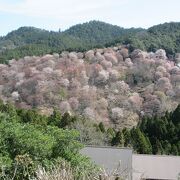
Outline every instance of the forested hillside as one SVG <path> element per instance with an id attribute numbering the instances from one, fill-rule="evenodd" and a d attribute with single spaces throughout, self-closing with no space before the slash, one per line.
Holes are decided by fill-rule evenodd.
<path id="1" fill-rule="evenodd" d="M 144 116 L 155 116 L 153 115 L 163 116 L 165 112 L 174 110 L 180 102 L 180 68 L 175 62 L 168 59 L 165 51 L 161 49 L 153 53 L 145 52 L 137 49 L 130 54 L 126 46 L 119 46 L 119 47 L 96 49 L 85 52 L 64 52 L 60 54 L 47 55 L 43 56 L 27 56 L 21 59 L 9 61 L 9 65 L 0 64 L 0 70 L 1 74 L 0 79 L 0 96 L 5 102 L 9 101 L 13 103 L 18 107 L 27 109 L 36 107 L 44 113 L 51 114 L 54 108 L 58 109 L 63 113 L 68 111 L 74 114 L 78 114 L 97 122 L 103 121 L 105 124 L 110 125 L 118 129 L 125 127 L 132 127 L 137 124 L 140 118 Z"/>
<path id="2" fill-rule="evenodd" d="M 87 23 L 76 25 L 63 32 L 57 32 L 42 30 L 37 28 L 31 27 L 22 27 L 17 30 L 13 31 L 4 37 L 0 40 L 0 46 L 1 54 L 0 59 L 2 63 L 6 60 L 14 58 L 19 58 L 28 55 L 41 55 L 54 52 L 60 52 L 64 50 L 73 50 L 82 51 L 93 48 L 98 46 L 103 47 L 107 43 L 113 41 L 117 38 L 126 34 L 134 33 L 142 30 L 140 29 L 126 29 L 115 26 L 105 23 L 97 21 L 91 21 Z"/>
<path id="3" fill-rule="evenodd" d="M 125 37 L 119 38 L 121 39 L 114 41 L 117 42 L 122 42 L 126 44 L 130 44 L 131 51 L 138 48 L 143 50 L 152 51 L 154 52 L 155 51 L 160 48 L 165 49 L 168 55 L 173 55 L 178 52 L 180 52 L 180 23 L 175 23 L 171 22 L 173 23 L 166 23 L 154 26 L 150 28 L 145 31 L 142 31 L 138 33 Z"/>
<path id="4" fill-rule="evenodd" d="M 166 112 L 166 115 L 162 117 L 155 116 L 150 118 L 146 117 L 142 118 L 137 127 L 134 127 L 130 130 L 129 130 L 125 128 L 119 131 L 113 131 L 115 132 L 114 136 L 111 141 L 111 145 L 120 146 L 126 146 L 133 147 L 133 148 L 137 153 L 144 154 L 167 154 L 180 155 L 180 104 L 175 110 L 175 111 L 170 113 Z M 110 132 L 110 130 L 107 131 Z"/>
<path id="5" fill-rule="evenodd" d="M 65 31 L 61 32 L 57 32 L 42 30 L 37 28 L 29 27 L 22 27 L 17 30 L 11 32 L 6 36 L 0 38 L 0 62 L 2 63 L 14 58 L 17 59 L 23 57 L 27 55 L 42 55 L 55 52 L 59 53 L 64 50 L 75 51 L 83 51 L 91 49 L 97 47 L 105 47 L 119 43 L 122 44 L 129 44 L 131 51 L 137 48 L 144 50 L 151 51 L 155 51 L 160 48 L 165 49 L 168 55 L 173 55 L 180 50 L 180 23 L 167 23 L 151 27 L 147 30 L 139 28 L 133 28 L 127 29 L 109 24 L 103 22 L 95 21 L 90 21 L 89 23 L 79 24 L 72 27 Z"/>
<path id="6" fill-rule="evenodd" d="M 89 43 L 89 47 L 94 48 L 94 46 L 103 46 L 107 43 L 120 37 L 131 34 L 131 33 L 134 34 L 138 32 L 144 31 L 143 29 L 139 28 L 135 29 L 135 28 L 126 29 L 118 26 L 108 24 L 103 22 L 97 21 L 90 21 L 89 23 L 85 23 L 73 26 L 64 32 L 62 33 L 64 34 L 75 37 L 80 39 L 84 42 L 86 42 L 86 47 Z"/>

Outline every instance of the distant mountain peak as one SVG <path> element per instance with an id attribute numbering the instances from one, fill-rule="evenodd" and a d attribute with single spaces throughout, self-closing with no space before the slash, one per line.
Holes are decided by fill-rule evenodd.
<path id="1" fill-rule="evenodd" d="M 101 21 L 94 20 L 84 23 L 75 25 L 66 30 L 62 32 L 49 31 L 29 26 L 20 27 L 20 28 L 9 33 L 5 36 L 0 38 L 0 62 L 4 62 L 9 59 L 18 58 L 28 55 L 41 55 L 43 54 L 57 52 L 65 50 L 72 51 L 83 51 L 94 48 L 99 47 L 104 47 L 114 45 L 118 43 L 123 44 L 129 44 L 131 51 L 137 48 L 144 50 L 153 51 L 162 48 L 166 50 L 168 54 L 173 55 L 177 52 L 180 52 L 180 22 L 174 22 L 166 23 L 154 26 L 148 29 L 136 28 L 123 28 L 116 25 L 112 25 Z"/>

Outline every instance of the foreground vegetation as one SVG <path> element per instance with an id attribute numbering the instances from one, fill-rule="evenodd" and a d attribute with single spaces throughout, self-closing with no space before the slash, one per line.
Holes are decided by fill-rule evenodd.
<path id="1" fill-rule="evenodd" d="M 0 168 L 1 166 L 0 175 L 2 180 L 3 177 L 17 179 L 28 179 L 31 177 L 35 176 L 36 169 L 41 166 L 47 170 L 51 168 L 52 166 L 56 166 L 61 163 L 62 160 L 69 162 L 72 168 L 79 167 L 79 171 L 74 175 L 79 178 L 86 173 L 95 171 L 95 167 L 89 160 L 89 159 L 79 154 L 79 150 L 83 147 L 78 140 L 78 132 L 74 130 L 65 130 L 52 125 L 50 125 L 50 119 L 44 116 L 39 115 L 39 114 L 32 110 L 27 111 L 13 108 L 10 104 L 5 105 L 1 103 L 0 106 Z"/>
<path id="2" fill-rule="evenodd" d="M 41 167 L 43 169 L 47 172 L 52 170 L 55 167 L 61 166 L 64 162 L 69 164 L 73 174 L 76 178 L 87 177 L 98 172 L 98 168 L 90 162 L 90 160 L 79 153 L 79 150 L 83 147 L 80 141 L 86 144 L 94 144 L 96 140 L 99 145 L 98 141 L 102 141 L 101 143 L 105 145 L 110 145 L 124 147 L 132 147 L 139 153 L 152 154 L 169 154 L 180 155 L 180 144 L 179 140 L 180 124 L 179 120 L 180 116 L 180 106 L 172 113 L 168 113 L 162 118 L 154 117 L 156 118 L 143 119 L 138 126 L 130 130 L 126 129 L 118 130 L 111 128 L 106 129 L 102 122 L 98 125 L 89 122 L 81 117 L 72 116 L 68 113 L 61 115 L 56 109 L 50 117 L 38 114 L 35 110 L 29 110 L 17 109 L 10 104 L 3 104 L 1 101 L 0 106 L 0 168 L 1 166 L 0 175 L 1 179 L 5 177 L 16 179 L 28 179 L 31 177 L 36 177 L 37 169 Z M 94 133 L 98 135 L 98 137 L 94 137 Z M 92 126 L 87 126 L 88 122 Z M 81 128 L 77 125 L 81 124 Z"/>

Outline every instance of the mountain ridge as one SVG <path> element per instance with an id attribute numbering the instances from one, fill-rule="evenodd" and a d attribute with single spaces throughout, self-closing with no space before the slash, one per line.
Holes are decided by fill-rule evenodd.
<path id="1" fill-rule="evenodd" d="M 0 38 L 0 62 L 3 63 L 9 60 L 14 58 L 16 59 L 21 58 L 27 55 L 41 55 L 49 53 L 60 52 L 65 50 L 70 51 L 84 51 L 95 48 L 100 47 L 105 47 L 117 44 L 117 43 L 124 44 L 129 44 L 131 48 L 129 49 L 132 51 L 138 48 L 144 50 L 151 51 L 155 51 L 161 48 L 166 50 L 168 54 L 173 55 L 178 52 L 180 52 L 180 23 L 176 22 L 166 23 L 154 26 L 148 29 L 136 28 L 131 28 L 127 29 L 99 21 L 91 21 L 87 23 L 79 24 L 75 25 L 66 30 L 61 32 L 49 31 L 33 27 L 22 27 L 9 33 L 5 36 Z"/>

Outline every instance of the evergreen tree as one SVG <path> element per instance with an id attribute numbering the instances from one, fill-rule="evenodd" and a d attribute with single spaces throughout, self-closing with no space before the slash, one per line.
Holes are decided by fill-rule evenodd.
<path id="1" fill-rule="evenodd" d="M 167 141 L 169 140 L 165 140 L 165 142 L 164 140 L 162 144 L 165 154 L 169 154 L 167 155 L 171 154 L 171 147 L 172 149 L 170 142 Z"/>
<path id="2" fill-rule="evenodd" d="M 129 144 L 130 146 L 131 140 L 131 136 L 130 131 L 126 128 L 125 127 L 122 131 L 124 138 L 124 145 L 126 148 Z"/>
<path id="3" fill-rule="evenodd" d="M 119 130 L 116 134 L 116 135 L 112 140 L 112 144 L 111 142 L 112 146 L 124 146 L 124 140 L 123 133 L 120 131 Z"/>
<path id="4" fill-rule="evenodd" d="M 172 115 L 172 122 L 176 125 L 180 123 L 180 103 L 175 110 Z"/>
<path id="5" fill-rule="evenodd" d="M 162 145 L 160 141 L 156 139 L 156 142 L 153 147 L 153 154 L 163 154 L 163 149 Z"/>
<path id="6" fill-rule="evenodd" d="M 72 118 L 69 112 L 65 112 L 62 117 L 60 124 L 59 128 L 60 126 L 60 128 L 64 128 L 69 125 L 71 124 L 72 120 Z"/>
<path id="7" fill-rule="evenodd" d="M 173 144 L 172 146 L 171 153 L 171 154 L 175 155 L 179 155 L 177 146 Z"/>
<path id="8" fill-rule="evenodd" d="M 48 119 L 48 125 L 52 125 L 60 127 L 61 126 L 61 122 L 62 118 L 61 113 L 56 109 L 54 109 L 53 113 Z"/>
<path id="9" fill-rule="evenodd" d="M 101 121 L 99 124 L 99 128 L 102 133 L 105 133 L 106 131 L 103 123 Z"/>
<path id="10" fill-rule="evenodd" d="M 147 139 L 144 135 L 139 128 L 134 129 L 136 128 L 132 129 L 131 133 L 131 137 L 133 141 L 133 146 L 138 153 L 143 154 L 151 154 L 152 152 L 152 148 L 149 141 Z"/>
<path id="11" fill-rule="evenodd" d="M 115 137 L 116 133 L 114 129 L 112 128 L 108 128 L 107 130 L 107 134 L 112 137 Z"/>

